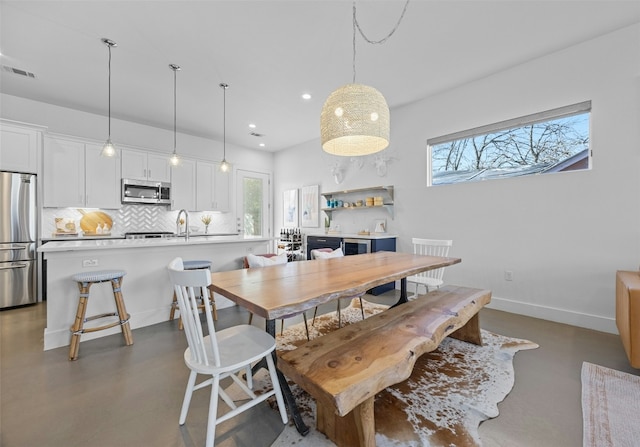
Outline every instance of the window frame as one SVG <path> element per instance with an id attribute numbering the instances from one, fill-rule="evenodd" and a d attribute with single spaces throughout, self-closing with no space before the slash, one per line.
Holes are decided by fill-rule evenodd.
<path id="1" fill-rule="evenodd" d="M 433 138 L 427 139 L 427 187 L 440 186 L 455 183 L 445 183 L 433 185 L 433 158 L 432 148 L 437 145 L 454 141 L 465 139 L 516 128 L 540 123 L 557 119 L 566 118 L 585 113 L 591 113 L 592 107 L 591 100 L 588 100 L 574 104 L 519 117 L 448 134 Z M 589 144 L 589 169 L 591 166 L 592 148 Z M 469 180 L 456 183 L 466 183 L 473 182 L 473 180 Z M 589 117 L 589 128 L 592 120 Z M 589 134 L 589 143 L 591 143 L 591 139 Z"/>

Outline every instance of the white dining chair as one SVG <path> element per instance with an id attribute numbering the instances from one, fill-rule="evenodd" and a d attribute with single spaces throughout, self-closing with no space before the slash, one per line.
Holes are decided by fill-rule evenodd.
<path id="1" fill-rule="evenodd" d="M 318 248 L 320 249 L 315 249 L 310 252 L 312 260 L 325 259 L 329 259 L 334 258 L 343 257 L 344 255 L 342 248 L 333 249 L 329 248 Z M 341 306 L 340 299 L 337 300 L 337 307 L 338 327 L 341 328 Z M 359 300 L 361 309 L 362 318 L 364 321 L 365 317 L 362 296 L 362 294 L 357 296 Z M 318 308 L 317 307 L 314 309 L 314 313 L 312 321 L 312 325 L 314 326 Z M 350 300 L 353 300 L 351 296 Z"/>
<path id="2" fill-rule="evenodd" d="M 270 253 L 262 254 L 257 255 L 249 254 L 245 256 L 243 264 L 244 268 L 258 268 L 284 264 L 288 263 L 288 257 L 286 253 L 278 255 Z M 301 312 L 303 319 L 307 341 L 310 341 L 310 335 L 305 311 Z M 251 326 L 253 319 L 253 313 L 250 312 L 248 323 Z M 284 327 L 284 318 L 281 321 L 281 328 L 280 335 L 283 335 Z M 287 317 L 290 318 L 299 314 L 294 314 Z"/>
<path id="3" fill-rule="evenodd" d="M 412 240 L 414 254 L 419 255 L 447 257 L 453 242 L 452 240 L 442 240 L 414 238 Z M 430 289 L 438 289 L 443 283 L 444 266 L 443 268 L 431 270 L 407 277 L 407 284 L 411 283 L 415 284 L 415 294 L 408 298 L 414 298 L 418 295 L 420 286 L 425 287 L 425 293 L 428 293 Z"/>
<path id="4" fill-rule="evenodd" d="M 214 447 L 216 425 L 227 420 L 275 395 L 283 424 L 287 424 L 288 419 L 272 355 L 276 346 L 275 339 L 265 331 L 249 325 L 238 325 L 216 332 L 211 312 L 208 287 L 211 283 L 211 273 L 208 269 L 194 270 L 184 270 L 182 258 L 175 258 L 168 266 L 170 279 L 173 284 L 181 311 L 188 347 L 184 353 L 184 361 L 191 371 L 185 393 L 179 420 L 180 426 L 185 423 L 193 392 L 202 388 L 211 387 L 206 439 L 206 447 Z M 266 360 L 273 389 L 257 396 L 252 390 L 251 366 L 262 359 Z M 228 377 L 232 379 L 232 385 L 236 385 L 249 398 L 234 402 L 224 389 L 220 387 L 220 381 Z M 204 335 L 199 307 L 199 296 L 204 298 L 206 321 L 208 335 Z M 219 397 L 227 404 L 230 410 L 220 417 L 217 416 Z M 198 374 L 211 377 L 196 384 Z M 244 381 L 242 377 L 242 373 L 246 374 Z"/>

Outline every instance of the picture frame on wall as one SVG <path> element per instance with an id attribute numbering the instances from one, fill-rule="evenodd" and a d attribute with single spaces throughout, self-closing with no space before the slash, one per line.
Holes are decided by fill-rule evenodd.
<path id="1" fill-rule="evenodd" d="M 305 186 L 301 188 L 301 227 L 319 227 L 319 185 L 311 185 L 309 186 Z"/>
<path id="2" fill-rule="evenodd" d="M 298 189 L 292 189 L 283 191 L 283 227 L 299 227 L 298 220 L 299 213 L 298 206 Z"/>

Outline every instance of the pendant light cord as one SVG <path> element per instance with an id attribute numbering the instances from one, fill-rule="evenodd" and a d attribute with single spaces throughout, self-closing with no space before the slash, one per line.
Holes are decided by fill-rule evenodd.
<path id="1" fill-rule="evenodd" d="M 390 32 L 383 38 L 379 40 L 375 41 L 368 38 L 364 33 L 357 20 L 356 13 L 356 1 L 353 2 L 353 62 L 352 60 L 353 68 L 353 82 L 355 85 L 356 77 L 356 29 L 366 42 L 370 44 L 382 44 L 386 42 L 395 32 L 398 28 L 404 16 L 408 6 L 410 0 L 407 0 L 405 4 L 401 14 L 396 24 Z"/>
<path id="2" fill-rule="evenodd" d="M 177 110 L 176 103 L 177 99 L 176 90 L 176 77 L 177 69 L 173 68 L 174 74 L 174 154 L 176 151 L 176 131 L 177 133 L 176 116 Z"/>
<path id="3" fill-rule="evenodd" d="M 111 121 L 111 45 L 107 44 L 109 54 L 108 63 L 108 86 L 109 84 L 108 91 L 108 137 L 110 141 Z"/>
<path id="4" fill-rule="evenodd" d="M 228 88 L 228 84 L 224 83 L 220 83 L 219 85 L 223 90 L 223 161 L 226 162 L 226 89 Z"/>

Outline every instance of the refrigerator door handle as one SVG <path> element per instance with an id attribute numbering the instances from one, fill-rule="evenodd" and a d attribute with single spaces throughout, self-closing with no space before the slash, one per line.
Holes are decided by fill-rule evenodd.
<path id="1" fill-rule="evenodd" d="M 14 246 L 6 247 L 1 247 L 0 245 L 0 250 L 6 251 L 13 250 L 24 250 L 28 247 L 24 246 L 12 245 Z"/>
<path id="2" fill-rule="evenodd" d="M 27 266 L 27 264 L 12 264 L 8 266 L 4 266 L 0 265 L 0 270 L 10 270 L 18 268 L 26 268 Z"/>

